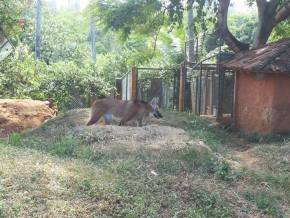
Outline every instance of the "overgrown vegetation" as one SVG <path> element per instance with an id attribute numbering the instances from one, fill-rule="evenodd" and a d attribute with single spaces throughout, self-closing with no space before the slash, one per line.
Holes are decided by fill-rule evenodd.
<path id="1" fill-rule="evenodd" d="M 49 121 L 38 129 L 24 134 L 14 133 L 0 143 L 0 217 L 114 217 L 266 217 L 290 217 L 290 210 L 289 137 L 251 135 L 242 139 L 228 126 L 221 126 L 185 113 L 164 112 L 164 124 L 185 129 L 192 140 L 187 146 L 177 149 L 148 149 L 140 147 L 130 150 L 120 147 L 108 148 L 104 150 L 98 149 L 91 143 L 76 137 L 69 131 L 75 126 L 64 111 L 71 108 L 88 106 L 92 96 L 106 96 L 114 92 L 115 79 L 129 71 L 132 66 L 143 66 L 179 68 L 184 58 L 183 49 L 186 40 L 187 24 L 184 20 L 185 9 L 181 1 L 136 1 L 92 1 L 86 11 L 63 11 L 44 4 L 43 9 L 41 60 L 35 60 L 35 20 L 34 1 L 2 0 L 0 4 L 0 34 L 4 31 L 15 45 L 15 51 L 6 60 L 0 63 L 0 98 L 30 98 L 44 100 L 51 98 L 56 102 L 63 115 Z M 194 34 L 200 41 L 200 53 L 197 59 L 201 59 L 210 52 L 216 52 L 219 42 L 214 30 L 216 19 L 217 1 L 200 1 L 193 3 L 194 17 Z M 256 25 L 255 14 L 236 14 L 229 15 L 229 28 L 238 40 L 252 44 Z M 270 41 L 284 38 L 289 35 L 289 23 L 286 19 L 273 29 Z M 91 22 L 97 29 L 96 60 L 92 59 L 90 44 L 92 37 L 89 27 Z M 148 71 L 146 76 L 158 76 L 168 79 L 168 75 L 162 71 L 153 73 Z M 280 6 L 287 1 L 279 1 Z M 248 1 L 249 5 L 255 1 Z M 203 36 L 210 34 L 209 38 Z"/>
<path id="2" fill-rule="evenodd" d="M 57 134 L 54 138 L 41 133 L 55 128 L 52 120 L 34 133 L 28 133 L 24 135 L 16 134 L 10 135 L 6 142 L 2 141 L 0 147 L 0 161 L 5 164 L 0 169 L 3 187 L 8 187 L 9 183 L 3 182 L 13 180 L 13 185 L 21 187 L 22 191 L 35 189 L 47 193 L 47 198 L 36 192 L 30 190 L 25 198 L 9 188 L 0 191 L 5 200 L 8 196 L 18 196 L 16 201 L 11 204 L 6 200 L 2 202 L 2 213 L 15 216 L 28 215 L 34 213 L 43 215 L 41 207 L 37 202 L 42 202 L 46 206 L 45 213 L 65 216 L 84 215 L 91 216 L 98 215 L 120 217 L 138 217 L 143 216 L 158 217 L 162 215 L 168 216 L 195 217 L 237 217 L 243 214 L 254 216 L 287 217 L 290 211 L 286 208 L 290 201 L 289 182 L 289 173 L 283 164 L 278 166 L 282 173 L 269 166 L 275 166 L 277 155 L 268 155 L 273 152 L 284 153 L 290 148 L 288 142 L 284 141 L 282 146 L 273 145 L 269 151 L 264 147 L 259 146 L 251 151 L 263 161 L 268 161 L 267 167 L 258 169 L 244 166 L 242 161 L 240 168 L 232 164 L 237 161 L 234 155 L 240 148 L 235 144 L 240 143 L 237 137 L 226 129 L 221 129 L 216 126 L 209 126 L 208 122 L 186 114 L 179 114 L 172 112 L 166 112 L 168 125 L 174 125 L 187 126 L 188 132 L 196 143 L 203 143 L 215 148 L 214 144 L 219 144 L 217 152 L 213 152 L 207 148 L 199 150 L 193 144 L 180 150 L 167 150 L 157 151 L 140 148 L 130 152 L 122 147 L 104 151 L 96 149 L 91 145 L 85 144 L 67 133 L 68 129 L 61 126 L 54 130 Z M 59 185 L 52 190 L 45 185 L 48 181 Z M 61 119 L 72 128 L 65 114 Z M 226 135 L 231 140 L 218 140 Z M 79 205 L 89 205 L 89 207 L 75 206 L 77 201 Z M 204 128 L 201 136 L 199 131 L 200 127 Z M 21 163 L 21 167 L 15 168 L 17 163 Z M 62 202 L 60 208 L 56 202 Z"/>

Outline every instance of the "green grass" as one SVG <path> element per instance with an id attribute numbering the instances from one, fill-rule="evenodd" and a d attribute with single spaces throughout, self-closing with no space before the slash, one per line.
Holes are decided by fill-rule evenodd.
<path id="1" fill-rule="evenodd" d="M 2 202 L 0 202 L 0 218 L 4 218 L 5 216 L 5 210 Z"/>
<path id="2" fill-rule="evenodd" d="M 210 146 L 212 150 L 216 152 L 220 152 L 223 148 L 224 149 L 223 145 L 226 144 L 232 143 L 234 142 L 234 138 L 232 134 L 231 133 L 231 128 L 226 126 L 218 125 L 213 125 L 212 123 L 205 119 L 203 119 L 199 117 L 191 116 L 190 121 L 187 123 L 186 128 L 187 130 L 194 139 L 198 139 L 202 141 L 206 144 Z"/>
<path id="3" fill-rule="evenodd" d="M 214 153 L 208 149 L 195 149 L 194 144 L 179 150 L 167 150 L 155 151 L 139 148 L 130 152 L 125 149 L 116 147 L 105 151 L 96 149 L 91 145 L 87 145 L 65 132 L 66 127 L 61 126 L 52 128 L 53 123 L 48 123 L 32 134 L 21 135 L 13 134 L 5 141 L 0 141 L 0 216 L 21 217 L 41 216 L 56 217 L 96 217 L 101 215 L 108 217 L 236 217 L 244 213 L 250 216 L 262 217 L 266 215 L 270 217 L 285 217 L 289 216 L 289 211 L 285 210 L 285 205 L 290 205 L 290 200 L 286 190 L 289 185 L 289 174 L 285 171 L 270 171 L 263 169 L 256 171 L 249 169 L 235 169 L 226 158 L 237 146 L 230 147 L 237 137 L 229 129 L 213 126 L 208 122 L 195 117 L 172 113 L 168 121 L 183 126 L 195 141 L 201 141 L 205 144 L 210 146 Z M 288 148 L 286 141 L 283 145 L 271 147 L 270 151 L 258 147 L 255 151 L 268 161 L 269 165 L 283 167 L 280 163 L 275 165 L 277 157 L 269 153 L 274 152 L 282 156 Z M 48 137 L 43 133 L 49 129 L 59 133 L 54 137 Z"/>
<path id="4" fill-rule="evenodd" d="M 278 205 L 278 201 L 276 197 L 272 196 L 272 194 L 268 192 L 264 191 L 252 192 L 248 191 L 244 193 L 244 195 L 245 199 L 255 204 L 258 210 L 259 210 L 264 214 L 271 215 L 274 217 L 283 217 L 283 214 L 281 209 Z"/>

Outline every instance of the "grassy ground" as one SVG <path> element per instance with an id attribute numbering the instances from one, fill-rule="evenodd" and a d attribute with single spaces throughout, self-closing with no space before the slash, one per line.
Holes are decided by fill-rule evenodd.
<path id="1" fill-rule="evenodd" d="M 185 128 L 189 135 L 197 142 L 209 146 L 212 151 L 206 149 L 200 150 L 191 145 L 179 150 L 165 150 L 155 151 L 138 148 L 132 152 L 119 148 L 109 151 L 98 151 L 69 135 L 61 128 L 57 137 L 46 137 L 40 131 L 45 131 L 48 126 L 44 126 L 35 133 L 22 136 L 18 134 L 13 134 L 6 140 L 0 141 L 0 217 L 155 217 L 290 217 L 290 142 L 286 137 L 271 141 L 258 138 L 258 142 L 239 138 L 237 134 L 232 133 L 229 129 L 213 125 L 204 120 L 180 113 L 169 112 L 164 115 L 168 119 L 162 125 L 172 125 L 178 127 Z"/>

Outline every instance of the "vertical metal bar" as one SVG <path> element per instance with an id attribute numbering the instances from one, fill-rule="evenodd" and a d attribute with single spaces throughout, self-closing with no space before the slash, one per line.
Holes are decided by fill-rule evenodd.
<path id="1" fill-rule="evenodd" d="M 198 46 L 199 48 L 199 40 L 197 36 L 196 41 L 196 56 L 195 54 L 196 64 L 198 61 L 198 57 L 199 59 L 198 55 L 199 56 L 198 54 L 199 50 Z M 202 63 L 201 62 L 201 64 L 202 64 Z"/>
<path id="2" fill-rule="evenodd" d="M 210 108 L 211 112 L 211 115 L 213 115 L 213 107 L 214 103 L 213 100 L 214 96 L 213 98 L 214 94 L 214 71 L 211 71 L 211 85 L 210 83 L 211 89 L 211 95 L 210 99 L 211 109 Z"/>
<path id="3" fill-rule="evenodd" d="M 196 80 L 196 88 L 195 103 L 195 115 L 199 114 L 197 113 L 198 111 L 198 98 L 199 94 L 198 96 L 199 92 L 198 93 L 199 89 L 198 91 L 199 84 L 199 80 L 197 79 L 199 78 L 197 75 Z"/>
<path id="4" fill-rule="evenodd" d="M 131 78 L 130 83 L 131 81 L 130 99 L 132 100 L 136 100 L 137 98 L 137 87 L 138 73 L 138 69 L 135 67 L 133 67 L 130 74 Z"/>
<path id="5" fill-rule="evenodd" d="M 173 103 L 172 101 L 173 111 L 176 107 L 175 108 L 176 102 L 176 72 L 174 72 L 173 83 Z"/>
<path id="6" fill-rule="evenodd" d="M 126 100 L 128 100 L 128 74 L 127 72 L 126 79 Z"/>
<path id="7" fill-rule="evenodd" d="M 202 69 L 203 71 L 202 67 L 202 63 L 201 62 L 200 69 L 200 75 L 199 86 L 200 90 L 199 95 L 199 117 L 201 114 L 201 109 L 202 103 L 201 105 L 202 101 L 201 103 L 202 99 L 202 74 L 203 76 Z"/>
<path id="8" fill-rule="evenodd" d="M 233 81 L 232 84 L 233 82 L 232 95 L 232 105 L 231 118 L 234 118 L 235 104 L 235 98 L 236 90 L 235 92 L 236 82 L 236 77 L 234 72 L 232 70 L 231 72 L 233 77 Z"/>
<path id="9" fill-rule="evenodd" d="M 222 108 L 223 99 L 222 101 L 223 95 L 222 97 L 223 87 L 222 83 L 223 81 L 223 77 L 220 67 L 221 51 L 221 44 L 219 47 L 219 51 L 217 63 L 217 72 L 219 77 L 218 80 L 218 97 L 217 114 L 217 118 L 216 116 L 217 121 L 220 121 L 222 117 L 222 112 L 223 114 L 222 110 L 223 106 Z"/>
<path id="10" fill-rule="evenodd" d="M 185 57 L 184 60 L 188 61 L 187 60 L 187 42 L 186 40 L 184 49 L 185 53 Z"/>
<path id="11" fill-rule="evenodd" d="M 203 110 L 204 109 L 203 111 L 206 116 L 207 112 L 207 101 L 208 85 L 208 69 L 205 74 L 204 85 L 204 94 L 203 98 L 204 102 L 204 106 Z"/>
<path id="12" fill-rule="evenodd" d="M 184 105 L 185 89 L 185 63 L 182 63 L 180 66 L 180 73 L 179 77 L 180 75 L 179 88 L 179 105 L 178 105 L 180 113 L 182 111 L 184 111 Z"/>

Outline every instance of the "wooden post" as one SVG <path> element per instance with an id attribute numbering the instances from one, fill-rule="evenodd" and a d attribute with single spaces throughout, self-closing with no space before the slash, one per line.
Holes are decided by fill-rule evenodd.
<path id="1" fill-rule="evenodd" d="M 180 69 L 180 75 L 179 92 L 179 110 L 180 112 L 184 111 L 184 104 L 185 88 L 185 80 L 186 74 L 185 63 L 182 63 Z"/>
<path id="2" fill-rule="evenodd" d="M 131 77 L 132 75 L 131 82 L 131 100 L 136 100 L 137 98 L 137 92 L 138 86 L 137 88 L 138 76 L 138 69 L 135 67 L 132 68 L 132 72 Z"/>
<path id="3" fill-rule="evenodd" d="M 122 79 L 116 79 L 116 87 L 115 98 L 121 100 L 122 98 Z"/>

